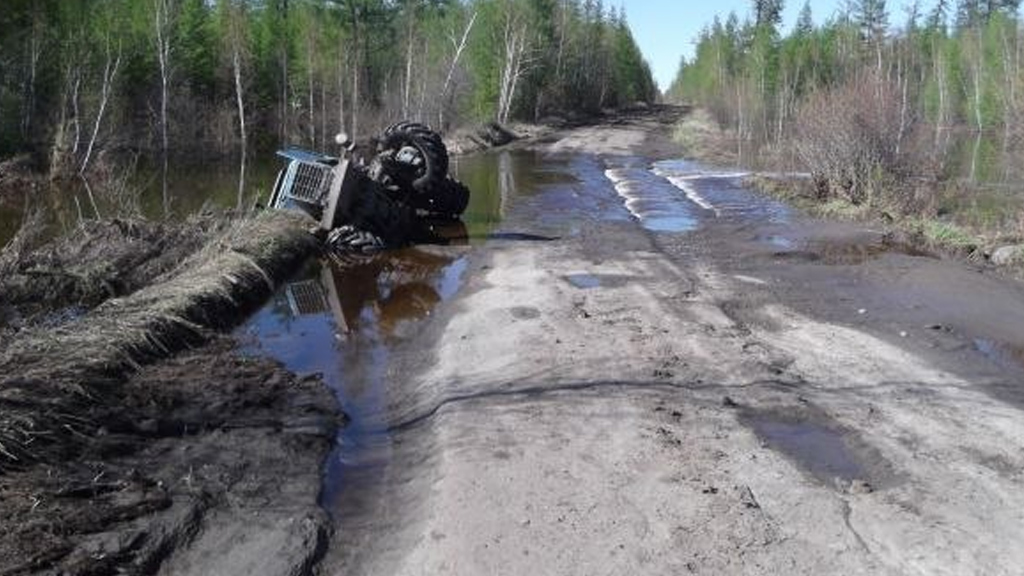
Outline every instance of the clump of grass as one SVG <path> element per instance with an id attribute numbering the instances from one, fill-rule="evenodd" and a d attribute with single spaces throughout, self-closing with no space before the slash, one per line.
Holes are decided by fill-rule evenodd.
<path id="1" fill-rule="evenodd" d="M 867 217 L 870 213 L 870 208 L 862 204 L 858 205 L 841 198 L 833 198 L 817 206 L 815 212 L 822 217 L 846 220 L 861 220 Z"/>
<path id="2" fill-rule="evenodd" d="M 818 217 L 845 220 L 862 220 L 869 216 L 870 208 L 863 204 L 855 204 L 845 199 L 834 197 L 823 199 L 819 197 L 810 179 L 796 178 L 782 178 L 774 176 L 760 175 L 753 175 L 744 180 L 747 185 L 768 195 L 789 202 L 805 212 Z"/>
<path id="3" fill-rule="evenodd" d="M 906 225 L 913 231 L 917 233 L 932 247 L 951 252 L 969 254 L 974 253 L 983 243 L 982 239 L 956 224 L 932 219 L 920 219 L 918 220 L 909 220 Z"/>
<path id="4" fill-rule="evenodd" d="M 706 110 L 700 109 L 694 109 L 691 113 L 685 116 L 676 126 L 673 132 L 673 139 L 688 150 L 696 150 L 713 135 L 718 132 L 717 125 Z"/>
<path id="5" fill-rule="evenodd" d="M 687 156 L 714 164 L 735 164 L 735 155 L 729 143 L 729 139 L 709 112 L 701 108 L 694 108 L 681 119 L 675 126 L 673 130 L 673 140 L 682 146 Z"/>

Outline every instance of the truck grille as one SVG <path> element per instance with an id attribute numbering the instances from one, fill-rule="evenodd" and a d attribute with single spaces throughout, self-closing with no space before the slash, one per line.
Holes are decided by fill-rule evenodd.
<path id="1" fill-rule="evenodd" d="M 293 199 L 312 204 L 322 206 L 330 188 L 333 177 L 332 167 L 324 165 L 297 161 L 292 161 L 289 165 L 282 191 L 284 195 Z"/>
<path id="2" fill-rule="evenodd" d="M 286 296 L 293 316 L 324 313 L 330 309 L 325 296 L 323 289 L 318 280 L 310 280 L 288 284 L 286 288 Z"/>

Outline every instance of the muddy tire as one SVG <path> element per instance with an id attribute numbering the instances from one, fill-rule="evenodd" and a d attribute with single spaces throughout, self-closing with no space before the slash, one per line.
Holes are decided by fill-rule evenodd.
<path id="1" fill-rule="evenodd" d="M 407 146 L 411 146 L 418 151 L 422 161 L 408 185 L 418 194 L 425 194 L 443 186 L 448 173 L 449 157 L 440 135 L 423 124 L 405 121 L 394 124 L 384 130 L 381 140 L 381 150 L 396 152 Z"/>
<path id="2" fill-rule="evenodd" d="M 433 217 L 457 219 L 468 207 L 470 196 L 470 191 L 463 183 L 449 176 L 438 186 L 428 193 L 418 194 L 410 198 L 408 202 L 412 207 Z"/>

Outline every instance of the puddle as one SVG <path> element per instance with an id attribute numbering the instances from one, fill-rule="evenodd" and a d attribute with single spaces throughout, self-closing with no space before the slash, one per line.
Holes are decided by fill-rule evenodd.
<path id="1" fill-rule="evenodd" d="M 626 208 L 646 229 L 657 232 L 683 232 L 695 230 L 698 226 L 701 213 L 712 208 L 693 198 L 688 198 L 663 177 L 650 169 L 648 165 L 637 159 L 625 159 L 609 165 L 604 173 L 622 200 Z"/>
<path id="2" fill-rule="evenodd" d="M 528 151 L 503 151 L 462 158 L 452 171 L 472 189 L 470 208 L 464 217 L 472 220 L 468 225 L 470 238 L 480 243 L 487 240 L 489 234 L 495 233 L 498 223 L 519 227 L 519 231 L 539 238 L 575 235 L 587 221 L 628 221 L 629 214 L 614 195 L 609 194 L 603 164 L 595 157 L 584 155 L 551 155 Z M 506 229 L 501 232 L 507 235 L 515 231 Z"/>
<path id="3" fill-rule="evenodd" d="M 871 450 L 858 445 L 859 442 L 834 426 L 820 422 L 818 418 L 804 419 L 780 413 L 755 413 L 745 415 L 741 419 L 768 447 L 783 454 L 816 479 L 826 485 L 846 487 L 856 480 L 867 481 L 876 486 L 880 479 L 864 457 L 863 453 Z"/>
<path id="4" fill-rule="evenodd" d="M 727 220 L 755 221 L 764 224 L 787 224 L 792 220 L 793 210 L 784 203 L 757 193 L 747 187 L 744 182 L 749 172 L 721 170 L 714 170 L 691 161 L 683 160 L 670 160 L 654 163 L 652 173 L 666 180 L 685 195 L 687 199 L 713 214 L 715 218 Z"/>
<path id="5" fill-rule="evenodd" d="M 636 280 L 636 278 L 630 275 L 578 273 L 579 274 L 571 274 L 564 277 L 567 282 L 576 288 L 583 290 L 595 289 L 600 287 L 607 288 L 620 288 Z"/>
<path id="6" fill-rule="evenodd" d="M 783 236 L 773 235 L 755 237 L 754 241 L 760 243 L 765 244 L 784 251 L 789 251 L 796 250 L 798 244 L 795 240 Z"/>
<path id="7" fill-rule="evenodd" d="M 807 245 L 807 252 L 816 256 L 812 259 L 819 263 L 833 265 L 859 265 L 887 254 L 901 254 L 910 256 L 925 257 L 931 255 L 904 243 L 883 242 L 859 243 L 812 242 Z"/>
<path id="8" fill-rule="evenodd" d="M 1018 348 L 986 339 L 974 339 L 974 348 L 991 361 L 1001 367 L 1016 370 L 1024 369 L 1024 349 Z"/>
<path id="9" fill-rule="evenodd" d="M 589 274 L 573 274 L 565 277 L 566 280 L 573 286 L 579 289 L 592 289 L 601 287 L 602 283 L 599 277 Z"/>
<path id="10" fill-rule="evenodd" d="M 771 224 L 789 224 L 793 211 L 784 204 L 750 190 L 743 182 L 749 172 L 714 170 L 686 160 L 661 161 L 650 165 L 637 158 L 608 160 L 605 173 L 631 214 L 648 230 L 659 232 L 685 232 L 695 230 L 706 219 L 740 220 Z"/>
<path id="11" fill-rule="evenodd" d="M 330 260 L 312 264 L 307 272 L 278 291 L 269 304 L 238 329 L 243 353 L 274 357 L 292 371 L 301 374 L 319 373 L 334 393 L 341 408 L 349 418 L 349 425 L 339 431 L 335 449 L 325 467 L 322 503 L 329 512 L 344 490 L 361 490 L 373 486 L 376 470 L 388 461 L 392 444 L 384 423 L 389 397 L 385 374 L 398 347 L 414 335 L 420 322 L 431 315 L 437 305 L 457 295 L 468 261 L 447 250 L 412 248 L 377 255 Z"/>

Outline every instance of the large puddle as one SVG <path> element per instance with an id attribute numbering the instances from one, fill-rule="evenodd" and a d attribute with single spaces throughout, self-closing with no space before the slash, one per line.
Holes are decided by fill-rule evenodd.
<path id="1" fill-rule="evenodd" d="M 807 421 L 777 419 L 765 416 L 757 416 L 747 419 L 748 424 L 761 439 L 770 447 L 787 455 L 816 478 L 826 483 L 831 483 L 837 480 L 847 483 L 867 477 L 867 471 L 854 455 L 844 440 L 842 434 L 833 428 Z"/>
<path id="2" fill-rule="evenodd" d="M 842 490 L 858 487 L 872 489 L 887 487 L 896 478 L 890 466 L 875 449 L 863 441 L 856 433 L 844 429 L 818 410 L 801 407 L 794 407 L 786 410 L 749 411 L 741 416 L 741 421 L 759 437 L 765 446 L 782 454 L 813 478 L 825 485 Z"/>
<path id="3" fill-rule="evenodd" d="M 319 374 L 335 394 L 341 408 L 349 418 L 349 424 L 338 432 L 336 447 L 326 466 L 323 499 L 328 511 L 342 486 L 355 487 L 364 481 L 372 483 L 371 469 L 387 460 L 390 443 L 386 422 L 387 395 L 386 374 L 394 349 L 415 334 L 416 326 L 430 315 L 438 305 L 456 295 L 465 271 L 466 259 L 451 248 L 412 248 L 374 256 L 312 262 L 303 275 L 279 290 L 270 303 L 238 330 L 244 353 L 271 356 L 297 374 Z"/>

